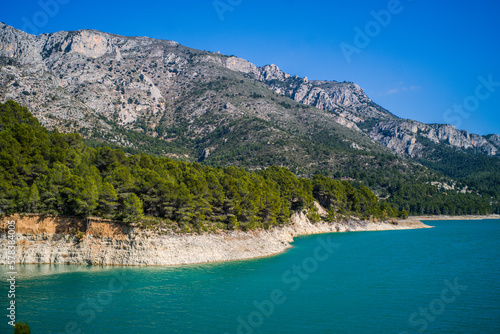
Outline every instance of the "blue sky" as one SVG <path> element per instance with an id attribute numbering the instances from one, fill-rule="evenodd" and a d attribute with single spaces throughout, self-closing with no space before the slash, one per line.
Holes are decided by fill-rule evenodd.
<path id="1" fill-rule="evenodd" d="M 273 63 L 289 73 L 314 79 L 343 80 L 357 82 L 373 100 L 400 117 L 414 119 L 428 123 L 450 123 L 468 131 L 481 134 L 500 133 L 500 2 L 492 0 L 472 1 L 374 0 L 370 1 L 310 0 L 306 1 L 290 0 L 263 1 L 259 0 L 158 1 L 148 0 L 136 1 L 54 0 L 26 0 L 18 2 L 4 0 L 0 4 L 0 21 L 35 34 L 62 30 L 93 29 L 130 36 L 144 36 L 173 40 L 190 47 L 242 57 L 260 66 Z"/>

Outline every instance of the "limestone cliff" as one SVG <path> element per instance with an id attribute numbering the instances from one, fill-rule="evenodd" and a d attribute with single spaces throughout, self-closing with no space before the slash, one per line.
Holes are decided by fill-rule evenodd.
<path id="1" fill-rule="evenodd" d="M 310 81 L 306 78 L 302 78 L 294 76 L 280 70 L 275 64 L 259 67 L 260 73 L 258 79 L 267 84 L 270 88 L 279 93 L 289 97 L 298 102 L 328 111 L 332 112 L 349 121 L 352 126 L 357 128 L 356 124 L 371 119 L 396 119 L 397 117 L 393 115 L 386 110 L 375 104 L 371 100 L 357 84 L 349 82 L 323 81 L 319 80 Z"/>
<path id="2" fill-rule="evenodd" d="M 496 136 L 491 136 L 489 140 L 482 136 L 475 134 L 471 134 L 464 130 L 459 130 L 455 127 L 451 125 L 435 124 L 424 124 L 416 121 L 408 120 L 398 120 L 396 121 L 384 121 L 377 124 L 369 130 L 369 135 L 374 139 L 400 154 L 407 154 L 413 157 L 422 157 L 426 150 L 430 151 L 431 148 L 428 142 L 438 145 L 441 144 L 451 148 L 468 149 L 473 149 L 477 151 L 491 156 L 495 156 L 499 154 L 499 148 L 495 144 Z"/>
<path id="3" fill-rule="evenodd" d="M 248 232 L 236 231 L 199 235 L 177 234 L 163 234 L 126 226 L 119 223 L 96 220 L 89 221 L 73 218 L 31 215 L 22 216 L 16 215 L 4 218 L 0 224 L 0 263 L 7 261 L 7 237 L 6 230 L 8 221 L 16 221 L 17 263 L 27 264 L 34 263 L 112 265 L 173 265 L 238 260 L 268 256 L 280 253 L 290 247 L 294 237 L 298 235 L 334 232 L 388 230 L 429 227 L 419 222 L 378 223 L 355 220 L 332 223 L 311 223 L 302 212 L 292 215 L 289 225 L 282 227 Z"/>

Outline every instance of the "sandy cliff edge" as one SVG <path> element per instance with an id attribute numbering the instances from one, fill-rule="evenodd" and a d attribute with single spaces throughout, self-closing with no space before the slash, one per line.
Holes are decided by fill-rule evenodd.
<path id="1" fill-rule="evenodd" d="M 193 235 L 189 234 L 171 234 L 163 235 L 154 232 L 126 226 L 115 222 L 89 221 L 83 219 L 41 215 L 15 215 L 0 219 L 0 263 L 5 263 L 7 259 L 8 238 L 6 233 L 9 221 L 16 221 L 17 258 L 16 263 L 27 264 L 33 263 L 62 264 L 123 265 L 176 265 L 239 260 L 263 257 L 278 254 L 289 248 L 294 236 L 336 232 L 394 230 L 430 227 L 417 220 L 412 219 L 393 222 L 371 222 L 356 220 L 330 223 L 322 222 L 312 224 L 304 213 L 294 213 L 288 225 L 271 229 L 245 232 L 239 231 L 231 231 L 214 234 Z M 85 232 L 82 239 L 72 236 L 75 230 Z"/>

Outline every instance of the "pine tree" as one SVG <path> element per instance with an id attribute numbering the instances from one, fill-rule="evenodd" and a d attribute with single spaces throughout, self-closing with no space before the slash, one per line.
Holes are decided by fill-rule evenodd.
<path id="1" fill-rule="evenodd" d="M 130 193 L 126 198 L 123 203 L 123 220 L 126 222 L 136 222 L 140 221 L 143 217 L 143 204 L 139 197 L 135 193 Z"/>

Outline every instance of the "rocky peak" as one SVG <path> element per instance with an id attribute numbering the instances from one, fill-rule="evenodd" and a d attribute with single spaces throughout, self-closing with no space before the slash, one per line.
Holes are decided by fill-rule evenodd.
<path id="1" fill-rule="evenodd" d="M 298 102 L 331 112 L 354 123 L 359 123 L 369 119 L 394 119 L 396 117 L 384 109 L 374 104 L 361 88 L 356 83 L 318 80 L 309 80 L 307 77 L 303 78 L 291 75 L 281 70 L 278 66 L 273 64 L 263 66 L 259 68 L 260 73 L 259 80 L 267 84 L 270 88 L 278 93 L 291 98 Z"/>
<path id="2" fill-rule="evenodd" d="M 492 134 L 492 135 L 487 136 L 487 140 L 495 146 L 500 150 L 500 136 L 496 134 Z"/>
<path id="3" fill-rule="evenodd" d="M 246 73 L 252 73 L 255 77 L 259 77 L 260 73 L 257 67 L 253 64 L 241 58 L 235 57 L 228 57 L 225 61 L 225 67 L 231 70 Z"/>
<path id="4" fill-rule="evenodd" d="M 261 76 L 261 80 L 265 81 L 278 80 L 284 81 L 285 80 L 291 77 L 291 75 L 280 70 L 279 67 L 273 64 L 269 64 L 271 65 L 266 65 L 259 68 Z"/>
<path id="5" fill-rule="evenodd" d="M 357 84 L 344 82 L 341 83 L 332 81 L 317 81 L 312 82 L 325 91 L 333 100 L 337 104 L 345 106 L 358 106 L 364 104 L 370 103 L 371 101 L 365 93 Z"/>
<path id="6" fill-rule="evenodd" d="M 29 34 L 6 25 L 4 23 L 0 23 L 0 57 L 4 57 L 16 60 L 18 63 L 23 65 L 28 64 L 41 64 L 41 56 L 38 51 L 39 47 L 36 36 Z"/>

